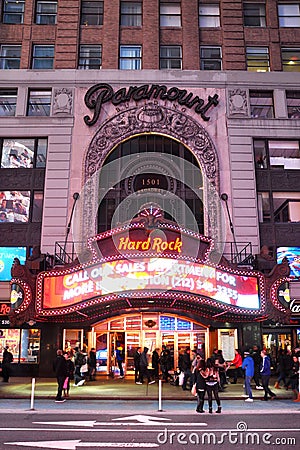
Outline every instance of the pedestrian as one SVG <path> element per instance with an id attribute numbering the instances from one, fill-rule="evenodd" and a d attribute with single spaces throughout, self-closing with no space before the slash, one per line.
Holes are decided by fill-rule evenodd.
<path id="1" fill-rule="evenodd" d="M 266 351 L 267 350 L 262 350 L 261 353 L 262 362 L 261 367 L 260 374 L 261 372 L 262 385 L 265 392 L 264 395 L 263 400 L 266 401 L 268 400 L 268 395 L 270 395 L 272 401 L 276 398 L 276 395 L 270 390 L 269 386 L 269 382 L 271 374 L 271 363 L 270 358 Z"/>
<path id="2" fill-rule="evenodd" d="M 169 371 L 173 368 L 172 365 L 172 360 L 170 350 L 164 345 L 163 344 L 162 349 L 160 356 L 160 363 L 162 374 L 162 380 L 167 383 L 170 376 Z"/>
<path id="3" fill-rule="evenodd" d="M 75 368 L 74 364 L 72 360 L 72 356 L 69 352 L 65 352 L 64 355 L 65 358 L 67 363 L 67 376 L 64 382 L 63 388 L 64 392 L 64 397 L 69 397 L 70 385 L 70 381 L 74 379 L 74 372 Z"/>
<path id="4" fill-rule="evenodd" d="M 287 382 L 287 387 L 291 386 L 293 393 L 294 400 L 298 399 L 299 375 L 299 361 L 297 355 L 293 355 L 292 360 L 292 366 L 289 374 L 289 378 Z"/>
<path id="5" fill-rule="evenodd" d="M 154 373 L 154 378 L 157 379 L 159 378 L 159 363 L 160 359 L 158 351 L 160 350 L 157 347 L 152 353 L 152 366 Z"/>
<path id="6" fill-rule="evenodd" d="M 120 378 L 124 378 L 124 372 L 123 365 L 125 357 L 124 353 L 124 349 L 120 343 L 117 344 L 116 353 L 116 359 L 119 369 L 119 376 Z"/>
<path id="7" fill-rule="evenodd" d="M 237 349 L 235 349 L 235 356 L 233 360 L 232 360 L 230 364 L 233 365 L 234 365 L 234 367 L 232 371 L 233 381 L 232 383 L 235 384 L 237 383 L 238 376 L 239 377 L 243 378 L 242 363 L 243 362 L 242 357 L 240 351 Z M 253 366 L 254 368 L 254 363 Z"/>
<path id="8" fill-rule="evenodd" d="M 136 383 L 139 384 L 143 384 L 144 376 L 148 379 L 148 384 L 152 384 L 155 383 L 155 380 L 151 380 L 150 374 L 148 368 L 148 356 L 147 354 L 149 349 L 146 347 L 144 347 L 144 349 L 142 353 L 141 352 L 140 365 L 140 377 L 139 382 Z"/>
<path id="9" fill-rule="evenodd" d="M 274 388 L 279 389 L 281 389 L 280 384 L 282 380 L 285 386 L 286 384 L 286 377 L 287 377 L 290 365 L 288 363 L 288 359 L 287 351 L 288 350 L 280 348 L 282 349 L 279 349 L 277 361 L 278 361 L 277 368 L 278 377 L 274 385 Z"/>
<path id="10" fill-rule="evenodd" d="M 205 380 L 207 393 L 208 395 L 209 413 L 212 414 L 212 396 L 213 394 L 218 407 L 215 413 L 221 413 L 221 404 L 218 392 L 220 387 L 218 387 L 220 380 L 219 372 L 218 368 L 214 364 L 212 358 L 208 358 L 205 366 L 205 370 L 200 370 L 201 374 Z"/>
<path id="11" fill-rule="evenodd" d="M 88 363 L 89 375 L 89 381 L 95 381 L 96 369 L 96 349 L 92 347 L 89 353 Z"/>
<path id="12" fill-rule="evenodd" d="M 194 377 L 196 385 L 197 393 L 197 403 L 196 412 L 200 413 L 204 413 L 205 412 L 203 408 L 206 389 L 206 383 L 205 379 L 201 373 L 201 371 L 205 371 L 205 361 L 199 356 L 200 357 L 196 356 L 197 360 L 198 361 L 194 371 Z"/>
<path id="13" fill-rule="evenodd" d="M 256 345 L 254 345 L 250 354 L 253 359 L 254 363 L 254 374 L 253 379 L 255 383 L 256 387 L 256 389 L 260 390 L 264 389 L 263 388 L 260 383 L 260 381 L 261 373 L 260 375 L 261 363 L 262 361 L 260 351 L 258 346 Z"/>
<path id="14" fill-rule="evenodd" d="M 65 401 L 66 400 L 62 398 L 62 395 L 64 383 L 68 375 L 67 368 L 67 364 L 66 359 L 63 355 L 63 351 L 60 349 L 58 349 L 56 358 L 53 362 L 53 369 L 55 373 L 57 380 L 58 387 L 55 402 L 59 402 L 60 403 Z"/>
<path id="15" fill-rule="evenodd" d="M 2 367 L 2 372 L 3 382 L 9 382 L 9 379 L 11 375 L 11 364 L 13 361 L 13 355 L 9 350 L 9 346 L 6 346 L 3 352 Z"/>
<path id="16" fill-rule="evenodd" d="M 187 388 L 187 382 L 191 379 L 192 375 L 191 369 L 190 348 L 191 347 L 186 347 L 184 353 L 180 355 L 178 365 L 179 363 L 180 372 L 181 370 L 184 374 L 183 382 L 182 387 L 183 390 L 190 390 L 192 387 L 190 381 L 190 389 Z"/>
<path id="17" fill-rule="evenodd" d="M 242 369 L 245 370 L 245 385 L 244 383 L 245 389 L 245 394 L 243 395 L 247 398 L 245 398 L 245 402 L 253 402 L 253 396 L 251 386 L 251 380 L 254 375 L 254 363 L 253 359 L 248 351 L 244 351 L 244 359 L 242 363 Z"/>
<path id="18" fill-rule="evenodd" d="M 75 347 L 75 351 L 74 362 L 75 366 L 74 377 L 74 386 L 81 386 L 85 383 L 85 379 L 81 372 L 82 367 L 86 364 L 86 358 L 79 348 L 80 347 Z"/>
<path id="19" fill-rule="evenodd" d="M 135 382 L 136 384 L 140 384 L 139 380 L 140 378 L 140 365 L 141 351 L 141 347 L 138 347 L 135 352 L 134 355 L 134 362 L 135 378 Z"/>

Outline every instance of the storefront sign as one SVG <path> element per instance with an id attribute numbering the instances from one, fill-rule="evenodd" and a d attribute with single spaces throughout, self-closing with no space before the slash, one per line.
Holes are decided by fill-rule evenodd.
<path id="1" fill-rule="evenodd" d="M 13 309 L 17 309 L 22 303 L 24 299 L 24 291 L 22 287 L 18 284 L 17 283 L 13 283 L 11 286 L 11 295 L 10 299 L 11 303 L 11 308 Z"/>
<path id="2" fill-rule="evenodd" d="M 41 310 L 62 308 L 88 301 L 93 298 L 107 296 L 111 294 L 120 294 L 130 296 L 130 292 L 148 291 L 155 293 L 166 291 L 175 291 L 181 293 L 208 297 L 221 303 L 249 309 L 260 309 L 260 300 L 257 277 L 245 275 L 241 273 L 233 273 L 203 264 L 190 262 L 185 260 L 166 258 L 142 258 L 137 261 L 120 260 L 95 264 L 80 270 L 71 270 L 66 274 L 44 272 L 38 276 L 38 285 L 42 289 L 38 290 L 38 295 L 41 299 Z"/>
<path id="3" fill-rule="evenodd" d="M 11 309 L 10 304 L 6 303 L 0 303 L 0 316 L 7 316 L 9 314 L 10 310 Z"/>
<path id="4" fill-rule="evenodd" d="M 292 315 L 298 315 L 299 317 L 300 313 L 300 300 L 293 299 L 290 304 L 290 308 Z"/>
<path id="5" fill-rule="evenodd" d="M 103 104 L 110 102 L 116 106 L 128 102 L 132 100 L 136 102 L 144 100 L 157 99 L 165 101 L 176 102 L 180 105 L 190 109 L 194 108 L 195 113 L 199 114 L 204 121 L 211 119 L 206 114 L 209 109 L 213 106 L 217 106 L 219 102 L 217 94 L 208 97 L 207 102 L 191 92 L 188 93 L 186 89 L 180 89 L 176 87 L 169 88 L 164 85 L 151 85 L 147 84 L 140 86 L 131 86 L 128 88 L 124 87 L 115 91 L 111 85 L 105 83 L 101 83 L 93 86 L 86 92 L 84 100 L 86 105 L 89 109 L 94 110 L 94 117 L 84 116 L 84 122 L 89 126 L 94 125 L 98 120 Z"/>
<path id="6" fill-rule="evenodd" d="M 153 251 L 159 253 L 166 251 L 173 251 L 181 254 L 182 241 L 178 237 L 173 241 L 168 242 L 168 241 L 158 237 L 152 238 L 154 239 L 149 238 L 146 240 L 133 241 L 128 238 L 130 237 L 122 237 L 119 239 L 118 250 L 128 251 L 126 250 L 138 250 Z"/>

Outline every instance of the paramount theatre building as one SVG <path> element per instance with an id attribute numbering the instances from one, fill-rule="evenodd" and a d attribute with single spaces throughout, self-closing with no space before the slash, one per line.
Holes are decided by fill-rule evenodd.
<path id="1" fill-rule="evenodd" d="M 275 359 L 280 348 L 293 348 L 298 344 L 300 330 L 299 245 L 300 229 L 300 121 L 300 77 L 276 67 L 276 58 L 271 60 L 274 69 L 260 73 L 231 66 L 224 51 L 223 70 L 196 69 L 192 59 L 183 58 L 182 69 L 163 70 L 148 62 L 148 67 L 113 67 L 105 53 L 105 34 L 103 30 L 103 65 L 101 69 L 78 70 L 69 60 L 64 65 L 59 53 L 55 53 L 55 65 L 48 70 L 30 69 L 22 51 L 21 69 L 0 70 L 0 159 L 0 216 L 0 301 L 0 353 L 7 344 L 14 355 L 14 374 L 52 376 L 52 361 L 57 348 L 81 347 L 86 351 L 96 347 L 98 374 L 108 374 L 114 366 L 114 352 L 117 345 L 124 345 L 126 372 L 132 374 L 134 352 L 138 346 L 147 346 L 152 351 L 165 345 L 170 349 L 176 368 L 180 350 L 190 346 L 208 357 L 215 347 L 222 349 L 226 360 L 232 360 L 235 348 L 244 349 L 256 344 L 268 348 Z M 37 25 L 32 26 L 33 44 L 46 45 Z M 89 25 L 80 25 L 82 45 L 87 46 Z M 59 47 L 51 27 L 63 27 L 58 16 L 57 25 L 49 25 L 48 39 Z M 133 45 L 126 30 L 120 38 L 121 46 Z M 161 39 L 164 47 L 168 47 L 167 25 Z M 135 3 L 110 1 L 103 4 Z M 8 46 L 19 36 L 15 25 L 15 36 Z"/>

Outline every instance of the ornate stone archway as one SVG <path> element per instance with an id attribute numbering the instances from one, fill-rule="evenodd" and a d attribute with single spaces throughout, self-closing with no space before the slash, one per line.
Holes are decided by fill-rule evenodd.
<path id="1" fill-rule="evenodd" d="M 208 234 L 217 241 L 221 241 L 220 236 L 224 236 L 221 218 L 222 214 L 219 197 L 219 167 L 216 149 L 208 133 L 196 120 L 184 111 L 160 105 L 156 102 L 150 102 L 141 107 L 136 106 L 117 113 L 102 124 L 97 131 L 87 151 L 84 168 L 84 195 L 81 195 L 81 200 L 84 200 L 84 209 L 81 202 L 81 230 L 85 231 L 80 233 L 82 239 L 96 234 L 96 219 L 99 203 L 99 173 L 103 166 L 105 160 L 112 150 L 122 142 L 137 135 L 151 133 L 163 135 L 176 140 L 185 146 L 193 153 L 201 169 L 204 180 L 204 199 L 209 219 Z"/>

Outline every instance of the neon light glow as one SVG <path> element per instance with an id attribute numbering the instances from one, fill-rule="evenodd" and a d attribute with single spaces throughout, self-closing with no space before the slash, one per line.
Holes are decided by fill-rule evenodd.
<path id="1" fill-rule="evenodd" d="M 196 295 L 202 297 L 208 297 L 212 303 L 218 302 L 240 308 L 255 310 L 260 309 L 260 299 L 258 285 L 258 278 L 247 272 L 226 270 L 201 263 L 190 262 L 183 259 L 159 258 L 144 258 L 134 261 L 126 259 L 97 263 L 76 270 L 72 269 L 62 272 L 46 272 L 38 276 L 38 287 L 42 288 L 41 309 L 46 310 L 64 308 L 91 300 L 96 297 L 105 298 L 112 295 L 125 296 L 129 297 L 151 292 L 155 295 L 168 292 L 180 295 Z"/>

